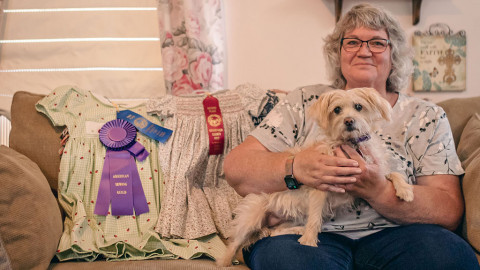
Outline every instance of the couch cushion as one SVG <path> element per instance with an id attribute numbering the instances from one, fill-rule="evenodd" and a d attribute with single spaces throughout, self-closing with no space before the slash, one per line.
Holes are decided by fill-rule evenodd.
<path id="1" fill-rule="evenodd" d="M 12 126 L 10 136 L 9 146 L 18 152 L 26 156 L 37 164 L 47 179 L 52 189 L 56 191 L 58 187 L 58 173 L 60 165 L 60 157 L 58 153 L 60 146 L 60 134 L 64 128 L 54 128 L 49 119 L 42 114 L 37 112 L 35 108 L 35 103 L 45 96 L 26 92 L 20 91 L 14 94 L 11 110 L 11 122 Z"/>
<path id="2" fill-rule="evenodd" d="M 51 191 L 49 184 L 37 165 L 25 156 L 8 147 L 0 146 L 0 234 L 13 269 L 46 269 L 55 254 L 62 230 L 62 223 L 60 211 L 56 200 Z"/>
<path id="3" fill-rule="evenodd" d="M 72 269 L 95 270 L 99 269 L 106 270 L 129 269 L 143 269 L 141 270 L 156 269 L 181 270 L 224 270 L 248 270 L 249 268 L 244 264 L 235 265 L 230 267 L 220 268 L 216 266 L 215 261 L 205 258 L 190 260 L 164 260 L 158 259 L 138 261 L 125 261 L 119 262 L 105 261 L 83 262 L 68 262 L 54 263 L 50 265 L 50 270 L 68 270 Z"/>
<path id="4" fill-rule="evenodd" d="M 449 120 L 455 142 L 455 146 L 458 146 L 459 141 L 463 130 L 468 121 L 472 115 L 476 113 L 480 113 L 480 97 L 475 97 L 471 98 L 455 98 L 446 100 L 438 103 L 445 111 Z"/>
<path id="5" fill-rule="evenodd" d="M 459 141 L 458 150 L 459 157 L 465 170 L 465 174 L 462 181 L 462 186 L 465 202 L 465 214 L 462 231 L 464 237 L 472 246 L 476 250 L 478 259 L 480 254 L 480 212 L 478 208 L 480 204 L 480 120 L 480 116 L 476 113 L 467 123 Z"/>
<path id="6" fill-rule="evenodd" d="M 457 153 L 462 163 L 463 168 L 468 167 L 471 162 L 478 156 L 480 155 L 480 115 L 477 113 L 470 118 L 463 131 L 460 138 L 457 150 Z"/>

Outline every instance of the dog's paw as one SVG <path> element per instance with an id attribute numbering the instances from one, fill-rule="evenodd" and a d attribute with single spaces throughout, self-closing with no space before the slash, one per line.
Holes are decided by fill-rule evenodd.
<path id="1" fill-rule="evenodd" d="M 223 256 L 223 257 L 217 260 L 216 263 L 217 267 L 227 267 L 232 266 L 232 260 L 227 256 Z"/>
<path id="2" fill-rule="evenodd" d="M 239 248 L 238 243 L 236 242 L 230 242 L 227 246 L 227 248 L 224 254 L 223 255 L 216 259 L 216 265 L 219 267 L 228 267 L 232 265 L 232 261 L 234 258 L 238 248 Z"/>
<path id="3" fill-rule="evenodd" d="M 404 179 L 403 175 L 397 172 L 393 172 L 387 175 L 386 174 L 386 178 L 392 182 L 396 191 L 396 196 L 405 201 L 408 202 L 412 201 L 414 199 L 413 186 L 408 184 Z"/>
<path id="4" fill-rule="evenodd" d="M 404 188 L 400 188 L 396 190 L 396 196 L 403 200 L 407 202 L 409 202 L 413 201 L 414 197 L 413 187 L 412 186 L 408 186 Z"/>
<path id="5" fill-rule="evenodd" d="M 305 231 L 305 227 L 303 226 L 295 226 L 297 227 L 285 228 L 282 233 L 283 234 L 290 234 L 303 235 Z"/>
<path id="6" fill-rule="evenodd" d="M 319 238 L 313 238 L 307 237 L 304 235 L 298 239 L 298 242 L 303 245 L 315 247 L 319 246 L 316 244 L 319 242 L 318 239 Z"/>
<path id="7" fill-rule="evenodd" d="M 289 234 L 303 235 L 305 231 L 305 226 L 285 227 L 280 226 L 277 228 L 272 229 L 269 236 L 275 236 Z"/>

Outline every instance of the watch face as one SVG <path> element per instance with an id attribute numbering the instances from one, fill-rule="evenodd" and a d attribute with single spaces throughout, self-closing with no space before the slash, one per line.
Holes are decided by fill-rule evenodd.
<path id="1" fill-rule="evenodd" d="M 294 177 L 290 175 L 286 175 L 284 179 L 288 189 L 298 189 L 299 187 L 298 183 Z"/>

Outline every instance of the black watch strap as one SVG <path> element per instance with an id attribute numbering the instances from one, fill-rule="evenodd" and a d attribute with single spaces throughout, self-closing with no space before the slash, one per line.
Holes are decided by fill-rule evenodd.
<path id="1" fill-rule="evenodd" d="M 293 164 L 295 156 L 292 155 L 287 158 L 285 165 L 285 175 L 284 180 L 286 184 L 287 188 L 292 190 L 294 189 L 298 189 L 302 184 L 297 181 L 293 174 Z"/>

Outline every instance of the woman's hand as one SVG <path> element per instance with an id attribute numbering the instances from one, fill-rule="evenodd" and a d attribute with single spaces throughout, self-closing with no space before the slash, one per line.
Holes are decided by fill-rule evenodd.
<path id="1" fill-rule="evenodd" d="M 385 177 L 385 172 L 381 171 L 376 158 L 372 156 L 368 149 L 361 147 L 359 149 L 361 154 L 351 147 L 346 145 L 344 145 L 335 150 L 336 155 L 340 157 L 349 158 L 358 162 L 361 173 L 350 175 L 356 179 L 355 183 L 346 185 L 345 189 L 353 196 L 365 199 L 367 202 L 371 198 L 381 194 L 387 187 L 388 181 Z M 373 158 L 373 163 L 367 163 L 361 155 Z"/>
<path id="2" fill-rule="evenodd" d="M 362 171 L 357 160 L 347 158 L 345 155 L 339 156 L 331 156 L 323 154 L 318 150 L 316 146 L 312 146 L 305 149 L 296 154 L 293 166 L 294 175 L 298 181 L 311 187 L 326 191 L 344 193 L 346 185 L 354 183 L 358 180 L 354 175 L 359 175 Z"/>

